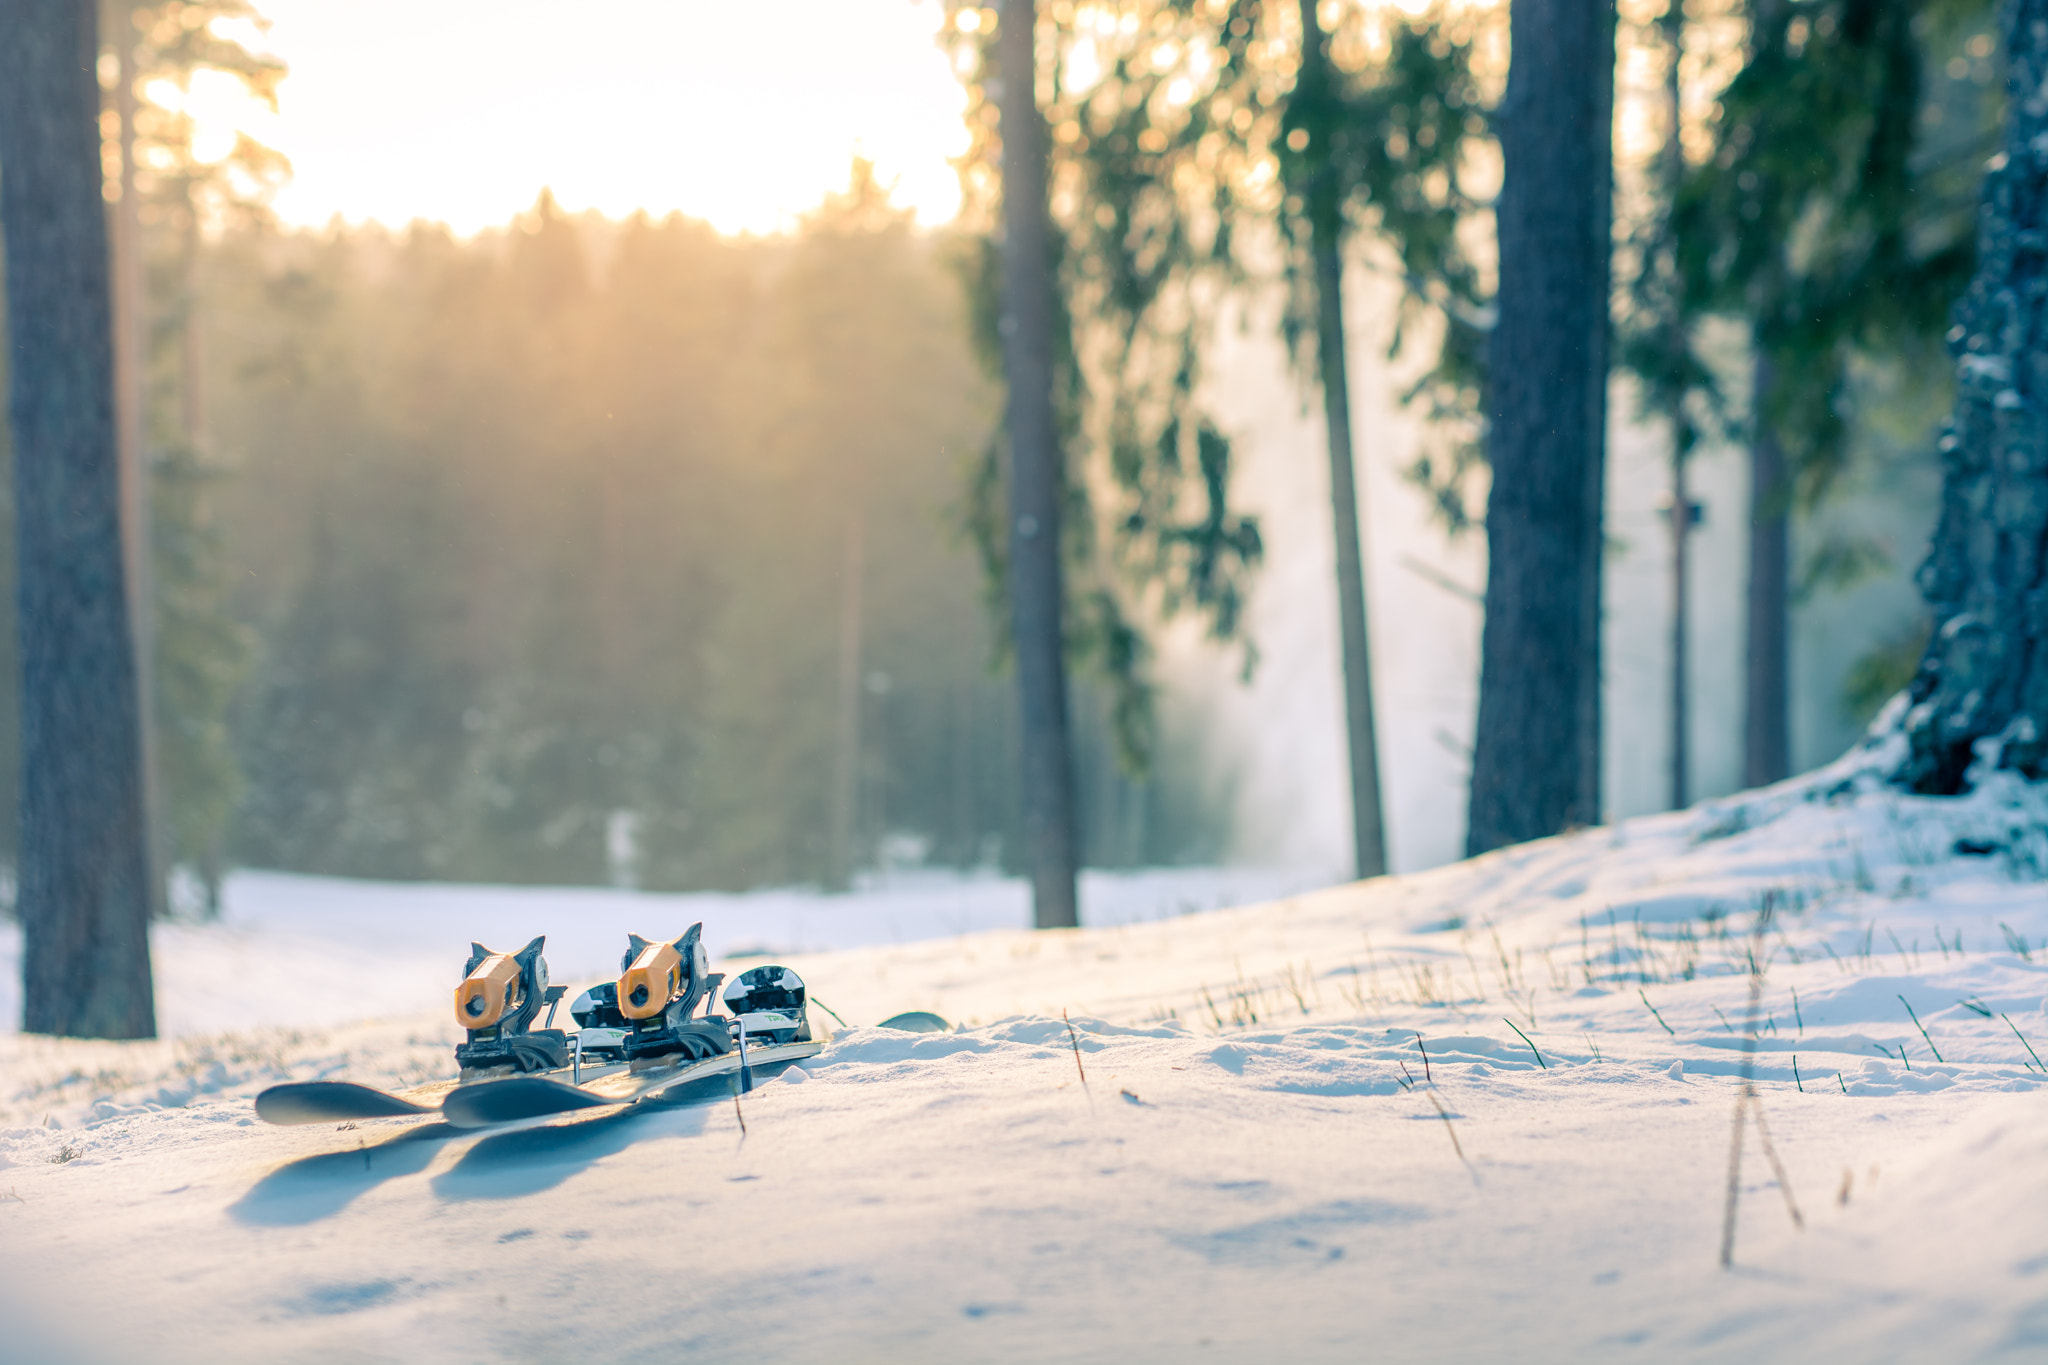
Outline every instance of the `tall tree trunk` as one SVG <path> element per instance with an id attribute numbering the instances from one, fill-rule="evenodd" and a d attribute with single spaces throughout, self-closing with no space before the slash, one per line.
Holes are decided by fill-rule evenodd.
<path id="1" fill-rule="evenodd" d="M 136 164 L 135 123 L 137 109 L 134 29 L 131 10 L 118 0 L 109 7 L 119 78 L 114 94 L 119 133 L 119 197 L 113 216 L 114 343 L 117 429 L 123 520 L 122 527 L 127 584 L 136 627 L 138 660 L 144 655 L 149 544 L 144 458 L 146 399 L 144 369 L 146 327 Z"/>
<path id="2" fill-rule="evenodd" d="M 124 583 L 107 222 L 101 184 L 95 0 L 0 0 L 0 223 L 4 223 L 15 469 L 22 724 L 22 802 L 18 910 L 24 933 L 24 1029 L 33 1032 L 123 1038 L 155 1036 L 148 941 L 149 899 L 136 660 Z"/>
<path id="3" fill-rule="evenodd" d="M 1046 136 L 1036 99 L 1034 0 L 1006 0 L 998 29 L 1003 191 L 1003 337 L 1011 500 L 1008 573 L 1021 714 L 1022 812 L 1037 928 L 1071 927 L 1078 923 L 1073 777 L 1063 649 L 1060 508 L 1062 472 L 1053 395 L 1053 306 L 1055 285 L 1050 252 Z"/>
<path id="4" fill-rule="evenodd" d="M 164 874 L 172 859 L 163 819 L 162 787 L 156 736 L 153 517 L 148 458 L 146 361 L 147 297 L 144 281 L 135 142 L 137 113 L 134 9 L 130 0 L 115 0 L 108 8 L 117 63 L 116 101 L 120 194 L 113 213 L 114 370 L 124 565 L 136 665 L 143 757 L 144 809 L 150 861 L 147 880 L 153 917 L 168 911 Z"/>
<path id="5" fill-rule="evenodd" d="M 1699 514 L 1689 489 L 1687 463 L 1695 440 L 1686 405 L 1686 393 L 1678 388 L 1668 414 L 1672 429 L 1670 529 L 1672 540 L 1670 632 L 1670 807 L 1681 810 L 1688 804 L 1690 791 L 1689 737 L 1690 733 L 1690 545 Z M 1682 308 L 1670 217 L 1686 167 L 1683 146 L 1682 66 L 1686 18 L 1683 0 L 1668 0 L 1659 25 L 1668 54 L 1663 94 L 1667 127 L 1660 168 L 1664 201 L 1664 228 L 1655 267 L 1667 271 L 1665 354 L 1681 364 L 1690 351 Z"/>
<path id="6" fill-rule="evenodd" d="M 953 841 L 956 865 L 964 868 L 978 865 L 978 830 L 974 798 L 975 790 L 973 681 L 964 679 L 955 684 L 952 752 L 953 768 L 953 793 L 951 817 L 954 823 Z"/>
<path id="7" fill-rule="evenodd" d="M 1696 515 L 1688 484 L 1685 453 L 1675 450 L 1672 465 L 1672 505 L 1670 511 L 1672 541 L 1671 614 L 1670 806 L 1680 810 L 1688 804 L 1690 787 L 1689 758 L 1690 711 L 1689 704 L 1689 646 L 1690 536 Z"/>
<path id="8" fill-rule="evenodd" d="M 1768 417 L 1773 370 L 1761 352 L 1754 362 L 1749 558 L 1745 676 L 1744 785 L 1754 787 L 1781 780 L 1790 773 L 1789 704 L 1789 637 L 1790 493 L 1785 459 Z"/>
<path id="9" fill-rule="evenodd" d="M 1300 0 L 1303 43 L 1298 92 L 1314 115 L 1308 120 L 1310 180 L 1305 187 L 1317 297 L 1318 361 L 1330 464 L 1345 707 L 1350 761 L 1352 824 L 1356 874 L 1361 878 L 1381 875 L 1387 870 L 1378 764 L 1359 508 L 1354 472 L 1343 315 L 1342 272 L 1343 216 L 1341 194 L 1330 160 L 1328 43 L 1313 0 Z"/>
<path id="10" fill-rule="evenodd" d="M 1951 428 L 1942 441 L 1944 476 L 1941 516 L 1919 581 L 1936 626 L 1910 694 L 1914 704 L 1905 721 L 1910 754 L 1899 778 L 1918 791 L 1946 794 L 1965 789 L 1974 758 L 2037 779 L 2048 776 L 2048 508 L 2048 261 L 2039 244 L 2048 232 L 2048 160 L 2038 152 L 2048 135 L 2048 0 L 2014 0 L 2004 10 L 2009 92 L 2003 148 L 1985 184 L 1976 275 L 1957 312 L 1959 391 Z"/>
<path id="11" fill-rule="evenodd" d="M 851 885 L 860 779 L 863 597 L 865 536 L 864 518 L 857 508 L 848 513 L 843 536 L 842 577 L 833 782 L 829 811 L 829 881 L 833 889 L 844 889 Z"/>
<path id="12" fill-rule="evenodd" d="M 1497 208 L 1500 273 L 1497 320 L 1489 345 L 1488 389 L 1491 490 L 1487 518 L 1489 566 L 1467 846 L 1472 854 L 1599 819 L 1601 568 L 1607 357 L 1614 7 L 1611 0 L 1514 0 L 1511 11 L 1511 72 L 1500 123 L 1505 176 Z"/>

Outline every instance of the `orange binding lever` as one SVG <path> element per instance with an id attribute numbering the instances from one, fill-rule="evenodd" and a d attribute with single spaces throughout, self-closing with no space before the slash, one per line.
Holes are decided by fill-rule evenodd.
<path id="1" fill-rule="evenodd" d="M 478 962 L 455 990 L 456 1019 L 465 1030 L 476 1031 L 496 1026 L 524 1003 L 521 988 L 523 972 L 512 954 L 491 953 Z"/>
<path id="2" fill-rule="evenodd" d="M 617 984 L 617 1003 L 620 1013 L 630 1020 L 648 1019 L 662 1013 L 683 987 L 685 963 L 677 944 L 648 941 L 631 934 L 628 961 Z"/>

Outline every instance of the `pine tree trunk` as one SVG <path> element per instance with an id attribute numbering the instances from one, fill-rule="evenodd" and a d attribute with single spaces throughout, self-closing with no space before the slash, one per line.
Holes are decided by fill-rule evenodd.
<path id="1" fill-rule="evenodd" d="M 2048 0 L 2015 0 L 2004 9 L 2009 91 L 2003 149 L 1985 183 L 1976 275 L 1957 312 L 1958 401 L 1942 444 L 1944 480 L 1940 520 L 1919 580 L 1936 628 L 1912 688 L 1906 728 L 1910 748 L 1900 780 L 1922 793 L 1951 794 L 1967 788 L 1974 759 L 2038 779 L 2048 774 L 2048 244 L 2048 150 L 2048 99 Z"/>
<path id="2" fill-rule="evenodd" d="M 1496 211 L 1500 261 L 1498 316 L 1489 346 L 1488 395 L 1492 487 L 1487 514 L 1489 568 L 1467 845 L 1472 854 L 1594 821 L 1599 817 L 1601 568 L 1607 357 L 1614 7 L 1611 0 L 1514 0 L 1511 11 L 1511 71 L 1500 123 L 1505 176 Z"/>
<path id="3" fill-rule="evenodd" d="M 4 216 L 15 472 L 22 725 L 22 818 L 18 902 L 24 937 L 24 1027 L 27 1031 L 113 1038 L 154 1037 L 137 669 L 124 584 L 107 223 L 101 187 L 95 0 L 0 0 L 0 216 Z"/>
<path id="4" fill-rule="evenodd" d="M 1006 0 L 998 28 L 1004 224 L 1002 333 L 1006 382 L 1011 504 L 1008 574 L 1021 715 L 1021 805 L 1037 928 L 1073 927 L 1078 921 L 1073 778 L 1063 650 L 1060 508 L 1061 463 L 1053 397 L 1053 274 L 1050 254 L 1046 135 L 1036 102 L 1035 7 L 1031 0 Z"/>
<path id="5" fill-rule="evenodd" d="M 1744 784 L 1754 788 L 1781 780 L 1790 773 L 1789 698 L 1790 497 L 1785 459 L 1767 418 L 1773 368 L 1761 354 L 1755 359 L 1752 407 L 1755 411 L 1751 456 L 1749 563 L 1745 665 Z"/>
<path id="6" fill-rule="evenodd" d="M 1672 463 L 1672 506 L 1670 510 L 1672 549 L 1670 644 L 1671 660 L 1669 801 L 1672 809 L 1682 809 L 1689 803 L 1690 777 L 1689 752 L 1690 718 L 1689 696 L 1690 652 L 1689 644 L 1690 540 L 1694 517 L 1687 475 L 1687 460 L 1683 451 L 1676 451 Z"/>
<path id="7" fill-rule="evenodd" d="M 118 75 L 114 101 L 119 131 L 120 197 L 114 210 L 113 271 L 114 364 L 124 562 L 136 666 L 143 754 L 144 805 L 150 863 L 147 880 L 153 918 L 165 915 L 169 908 L 164 872 L 173 862 L 165 828 L 157 730 L 155 676 L 155 585 L 151 487 L 147 451 L 147 404 L 145 370 L 147 311 L 136 166 L 137 67 L 132 3 L 110 5 Z"/>
<path id="8" fill-rule="evenodd" d="M 861 737 L 865 520 L 859 508 L 849 511 L 843 533 L 840 624 L 837 682 L 834 768 L 828 820 L 829 868 L 828 878 L 831 889 L 844 890 L 851 886 L 855 859 L 855 828 L 859 804 Z"/>
<path id="9" fill-rule="evenodd" d="M 1698 520 L 1688 480 L 1688 464 L 1695 435 L 1686 406 L 1686 393 L 1680 388 L 1666 412 L 1672 427 L 1670 531 L 1672 540 L 1670 622 L 1669 805 L 1675 810 L 1688 806 L 1690 789 L 1690 629 L 1691 537 Z M 1663 90 L 1665 141 L 1659 157 L 1659 189 L 1664 198 L 1664 220 L 1652 269 L 1662 271 L 1668 287 L 1665 352 L 1675 359 L 1689 355 L 1691 347 L 1678 297 L 1680 288 L 1671 215 L 1687 167 L 1683 145 L 1683 64 L 1686 34 L 1685 0 L 1668 0 L 1658 23 L 1667 58 Z"/>
<path id="10" fill-rule="evenodd" d="M 1329 164 L 1329 132 L 1323 118 L 1310 131 L 1310 163 L 1316 167 L 1306 191 L 1317 300 L 1317 352 L 1330 465 L 1345 709 L 1349 749 L 1355 868 L 1360 879 L 1387 872 L 1377 749 L 1358 495 L 1356 491 L 1343 318 L 1342 265 L 1343 215 L 1339 189 Z M 1298 91 L 1316 112 L 1327 108 L 1329 79 L 1327 45 L 1314 0 L 1300 0 L 1303 35 L 1302 65 Z"/>

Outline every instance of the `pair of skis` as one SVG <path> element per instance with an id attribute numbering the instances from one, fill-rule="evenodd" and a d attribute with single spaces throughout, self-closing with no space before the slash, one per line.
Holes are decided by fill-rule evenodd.
<path id="1" fill-rule="evenodd" d="M 435 1115 L 456 1128 L 477 1129 L 534 1118 L 637 1103 L 698 1080 L 781 1065 L 818 1055 L 830 1037 L 816 1037 L 805 1041 L 748 1047 L 744 1064 L 738 1051 L 700 1060 L 633 1071 L 620 1066 L 584 1068 L 585 1083 L 574 1084 L 566 1071 L 463 1082 L 448 1078 L 396 1094 L 353 1083 L 320 1081 L 289 1083 L 269 1088 L 256 1098 L 257 1116 L 273 1124 L 298 1125 L 382 1118 Z"/>
<path id="2" fill-rule="evenodd" d="M 515 954 L 495 953 L 475 943 L 454 1000 L 467 1040 L 456 1048 L 459 1076 L 394 1093 L 346 1082 L 298 1082 L 268 1088 L 256 1098 L 257 1116 L 272 1124 L 295 1125 L 436 1114 L 455 1127 L 471 1129 L 564 1113 L 638 1103 L 695 1081 L 738 1073 L 743 1089 L 751 1089 L 753 1068 L 778 1066 L 819 1054 L 830 1036 L 812 1033 L 804 982 L 785 966 L 756 966 L 732 980 L 721 996 L 731 1015 L 692 1017 L 724 978 L 709 972 L 699 924 L 671 944 L 630 935 L 619 978 L 586 990 L 571 1007 L 579 1032 L 531 1027 L 544 1003 L 551 1021 L 564 988 L 549 985 L 540 937 Z"/>

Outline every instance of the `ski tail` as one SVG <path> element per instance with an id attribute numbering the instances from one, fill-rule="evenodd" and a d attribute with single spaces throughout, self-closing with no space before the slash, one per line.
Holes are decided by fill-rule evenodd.
<path id="1" fill-rule="evenodd" d="M 541 1077 L 515 1077 L 474 1086 L 460 1088 L 451 1093 L 443 1105 L 443 1118 L 454 1127 L 466 1129 L 487 1127 L 537 1117 L 608 1106 L 617 1102 L 602 1098 L 576 1086 Z"/>
<path id="2" fill-rule="evenodd" d="M 350 1083 L 317 1081 L 282 1084 L 268 1088 L 256 1097 L 255 1106 L 258 1117 L 269 1123 L 287 1126 L 435 1113 L 433 1107 L 419 1104 L 389 1093 Z"/>

